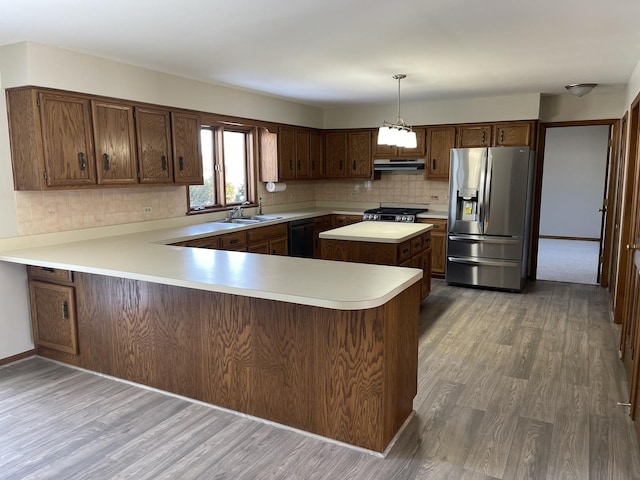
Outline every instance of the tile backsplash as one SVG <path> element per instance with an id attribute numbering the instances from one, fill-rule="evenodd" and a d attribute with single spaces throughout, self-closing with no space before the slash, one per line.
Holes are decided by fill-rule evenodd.
<path id="1" fill-rule="evenodd" d="M 29 235 L 170 218 L 184 216 L 187 210 L 187 200 L 185 187 L 139 187 L 132 188 L 60 191 L 56 192 L 15 192 L 19 235 Z M 426 180 L 420 175 L 382 173 L 382 180 L 306 181 L 287 182 L 287 188 L 284 192 L 268 193 L 263 182 L 258 184 L 258 195 L 263 197 L 264 206 L 316 201 L 379 203 L 413 203 L 447 205 L 448 182 L 444 180 Z"/>

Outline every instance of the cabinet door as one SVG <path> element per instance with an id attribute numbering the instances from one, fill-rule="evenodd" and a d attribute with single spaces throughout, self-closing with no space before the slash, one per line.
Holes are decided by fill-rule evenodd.
<path id="1" fill-rule="evenodd" d="M 41 92 L 39 96 L 43 146 L 47 186 L 58 187 L 70 187 L 88 185 L 96 184 L 95 160 L 91 129 L 91 115 L 90 102 L 87 98 Z"/>
<path id="2" fill-rule="evenodd" d="M 287 237 L 282 238 L 276 239 L 269 241 L 270 254 L 275 255 L 288 256 L 288 246 Z"/>
<path id="3" fill-rule="evenodd" d="M 414 158 L 423 157 L 425 154 L 425 146 L 426 132 L 424 128 L 414 128 L 413 130 L 416 134 L 417 144 L 416 148 L 410 148 L 398 147 L 398 157 L 403 158 Z"/>
<path id="4" fill-rule="evenodd" d="M 325 134 L 325 178 L 339 178 L 345 176 L 347 159 L 347 131 L 341 131 L 339 132 L 329 132 Z"/>
<path id="5" fill-rule="evenodd" d="M 521 123 L 513 123 L 496 126 L 496 133 L 494 145 L 497 146 L 529 146 L 531 142 L 531 134 L 532 126 L 530 122 L 523 122 Z"/>
<path id="6" fill-rule="evenodd" d="M 202 160 L 200 134 L 201 126 L 200 116 L 192 114 L 172 112 L 171 117 L 171 126 L 173 150 L 173 158 L 174 162 L 173 166 L 175 183 L 185 185 L 203 184 Z"/>
<path id="7" fill-rule="evenodd" d="M 314 179 L 320 179 L 323 175 L 323 141 L 322 132 L 318 131 L 309 131 L 309 143 L 310 177 Z"/>
<path id="8" fill-rule="evenodd" d="M 487 147 L 492 145 L 492 135 L 493 129 L 492 125 L 476 125 L 472 126 L 464 126 L 458 127 L 457 134 L 457 147 L 461 148 L 480 147 Z"/>
<path id="9" fill-rule="evenodd" d="M 295 155 L 296 151 L 295 140 L 295 133 L 294 128 L 281 126 L 278 132 L 278 154 L 279 176 L 279 180 L 290 180 L 296 178 L 296 174 Z"/>
<path id="10" fill-rule="evenodd" d="M 67 353 L 78 354 L 77 331 L 77 322 L 75 310 L 75 296 L 73 287 L 37 281 L 29 281 L 32 323 L 35 344 Z"/>
<path id="11" fill-rule="evenodd" d="M 398 155 L 398 147 L 389 145 L 380 145 L 377 143 L 378 139 L 378 134 L 379 130 L 374 130 L 372 137 L 372 151 L 373 157 L 380 158 L 396 158 Z"/>
<path id="12" fill-rule="evenodd" d="M 422 267 L 423 271 L 422 288 L 422 298 L 426 298 L 429 294 L 431 290 L 431 283 L 432 261 L 432 249 L 425 249 L 422 255 Z"/>
<path id="13" fill-rule="evenodd" d="M 250 244 L 248 247 L 247 251 L 250 253 L 265 254 L 269 254 L 270 252 L 270 248 L 269 241 L 263 241 L 258 243 Z"/>
<path id="14" fill-rule="evenodd" d="M 296 150 L 295 154 L 296 162 L 296 177 L 301 179 L 310 177 L 310 138 L 309 131 L 304 129 L 296 129 L 295 134 L 295 146 Z"/>
<path id="15" fill-rule="evenodd" d="M 168 111 L 143 108 L 136 108 L 136 127 L 138 142 L 138 157 L 141 183 L 171 183 L 173 179 L 172 162 L 170 123 L 170 115 Z"/>
<path id="16" fill-rule="evenodd" d="M 348 133 L 348 172 L 347 176 L 351 178 L 371 178 L 373 165 L 371 144 L 372 142 L 371 131 L 353 131 Z"/>
<path id="17" fill-rule="evenodd" d="M 446 234 L 432 232 L 432 261 L 431 265 L 433 273 L 441 276 L 445 274 L 446 258 Z"/>
<path id="18" fill-rule="evenodd" d="M 436 127 L 428 129 L 427 148 L 427 164 L 425 170 L 425 176 L 429 178 L 449 178 L 450 156 L 450 149 L 455 148 L 456 128 L 452 126 L 450 127 Z"/>
<path id="19" fill-rule="evenodd" d="M 106 185 L 113 184 L 132 184 L 137 183 L 137 169 L 135 133 L 133 111 L 133 106 L 130 105 L 99 101 L 91 101 L 95 147 L 97 159 L 97 183 Z"/>

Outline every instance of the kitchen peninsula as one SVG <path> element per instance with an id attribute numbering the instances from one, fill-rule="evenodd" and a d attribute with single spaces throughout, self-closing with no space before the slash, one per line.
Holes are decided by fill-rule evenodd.
<path id="1" fill-rule="evenodd" d="M 253 228 L 249 226 L 212 223 L 34 247 L 0 251 L 0 260 L 28 265 L 32 299 L 55 303 L 34 314 L 54 317 L 48 345 L 41 341 L 37 348 L 40 355 L 101 373 L 118 377 L 273 421 L 382 453 L 412 412 L 417 386 L 417 333 L 421 288 L 421 272 L 413 269 L 172 246 L 175 242 Z M 67 335 L 76 340 L 64 349 L 55 347 Z"/>

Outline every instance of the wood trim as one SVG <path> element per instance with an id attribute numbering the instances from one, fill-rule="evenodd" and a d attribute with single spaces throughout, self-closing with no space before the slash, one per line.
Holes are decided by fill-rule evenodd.
<path id="1" fill-rule="evenodd" d="M 28 358 L 37 354 L 37 350 L 36 349 L 32 349 L 9 357 L 7 357 L 0 359 L 0 366 L 6 365 L 23 359 Z"/>
<path id="2" fill-rule="evenodd" d="M 573 237 L 561 236 L 543 235 L 539 235 L 539 238 L 550 239 L 566 240 L 585 241 L 592 241 L 599 242 L 600 240 L 599 238 L 581 237 Z"/>
<path id="3" fill-rule="evenodd" d="M 619 162 L 617 145 L 619 136 L 620 124 L 619 120 L 609 127 L 609 143 L 607 151 L 607 167 L 605 171 L 605 180 L 603 188 L 603 207 L 604 211 L 602 218 L 600 241 L 600 258 L 601 268 L 598 269 L 598 273 L 600 285 L 604 288 L 608 288 L 611 278 L 611 253 L 614 248 L 613 243 L 614 234 L 615 216 L 614 208 L 617 191 L 617 181 L 616 176 Z"/>

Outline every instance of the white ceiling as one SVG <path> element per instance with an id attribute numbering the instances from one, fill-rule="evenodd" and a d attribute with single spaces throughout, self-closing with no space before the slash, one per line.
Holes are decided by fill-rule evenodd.
<path id="1" fill-rule="evenodd" d="M 342 104 L 387 103 L 395 101 L 398 84 L 391 77 L 395 72 L 409 75 L 402 83 L 402 101 L 518 93 L 563 93 L 566 83 L 597 82 L 601 91 L 625 85 L 640 57 L 640 0 L 192 0 L 0 0 L 0 45 L 32 41 L 66 48 L 182 76 L 272 94 L 308 104 L 328 107 Z"/>

